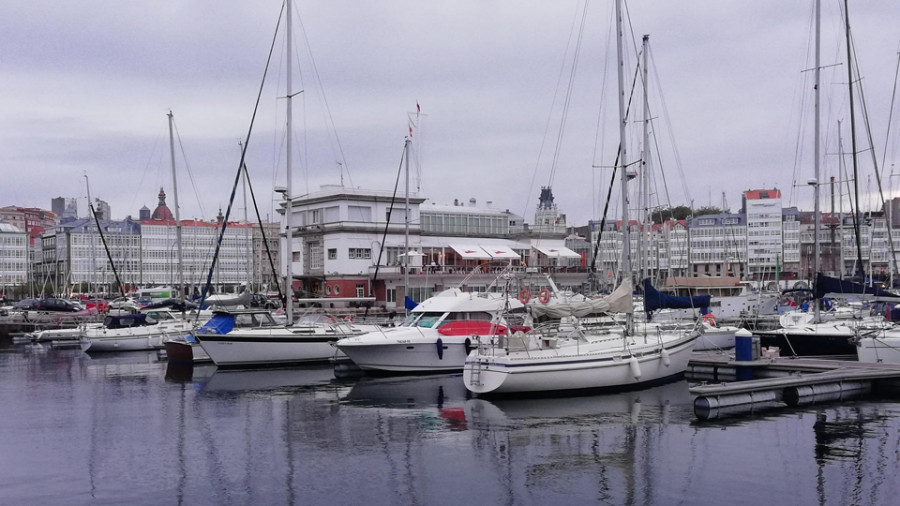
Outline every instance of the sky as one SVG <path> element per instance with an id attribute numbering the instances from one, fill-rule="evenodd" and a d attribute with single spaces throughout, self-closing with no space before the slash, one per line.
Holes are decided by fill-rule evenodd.
<path id="1" fill-rule="evenodd" d="M 293 44 L 293 195 L 300 196 L 331 184 L 391 191 L 399 175 L 405 139 L 412 125 L 411 190 L 439 205 L 471 200 L 532 219 L 541 187 L 549 185 L 570 226 L 601 216 L 619 140 L 613 0 L 503 1 L 499 0 L 403 1 L 294 1 Z M 257 98 L 261 100 L 247 148 L 246 162 L 263 219 L 273 217 L 274 186 L 286 185 L 284 28 L 278 33 L 266 82 L 261 84 L 282 1 L 168 0 L 137 2 L 31 0 L 6 2 L 0 22 L 0 158 L 4 176 L 0 204 L 49 208 L 52 197 L 79 197 L 79 213 L 85 214 L 87 193 L 110 204 L 113 218 L 136 217 L 142 205 L 154 209 L 160 186 L 173 198 L 167 112 L 173 111 L 176 133 L 176 170 L 181 218 L 211 218 L 226 208 Z M 813 1 L 628 0 L 624 78 L 630 91 L 642 34 L 650 34 L 648 93 L 652 154 L 648 163 L 650 206 L 713 206 L 739 210 L 742 190 L 781 188 L 784 205 L 812 209 L 813 147 Z M 878 205 L 873 156 L 883 171 L 884 194 L 890 198 L 900 133 L 891 109 L 898 63 L 900 6 L 895 0 L 850 1 L 850 21 L 859 73 L 856 95 L 859 189 L 862 206 Z M 822 0 L 821 140 L 820 181 L 845 181 L 839 193 L 850 194 L 839 162 L 852 174 L 850 131 L 848 79 L 840 0 Z M 643 90 L 638 84 L 629 107 L 626 163 L 640 159 L 643 143 Z M 240 187 L 230 219 L 244 219 L 243 193 Z M 614 188 L 609 206 L 618 214 L 620 190 Z M 868 122 L 862 119 L 859 89 L 864 93 Z M 828 187 L 823 187 L 823 209 L 828 210 Z"/>

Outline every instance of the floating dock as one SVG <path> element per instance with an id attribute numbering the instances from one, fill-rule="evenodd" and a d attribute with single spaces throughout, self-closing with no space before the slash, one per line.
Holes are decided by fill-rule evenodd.
<path id="1" fill-rule="evenodd" d="M 685 375 L 688 380 L 705 382 L 690 389 L 694 399 L 695 414 L 702 419 L 716 418 L 725 415 L 751 413 L 784 405 L 793 407 L 845 399 L 873 392 L 900 392 L 900 364 L 865 363 L 846 360 L 832 360 L 813 358 L 789 358 L 775 357 L 752 360 L 734 360 L 733 355 L 720 353 L 694 353 Z"/>

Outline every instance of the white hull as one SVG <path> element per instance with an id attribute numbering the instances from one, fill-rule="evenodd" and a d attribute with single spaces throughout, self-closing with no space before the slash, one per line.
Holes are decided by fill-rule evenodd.
<path id="1" fill-rule="evenodd" d="M 430 328 L 403 327 L 344 339 L 337 343 L 338 348 L 362 370 L 373 372 L 378 371 L 400 373 L 458 372 L 462 370 L 469 350 L 475 347 L 473 339 L 466 336 L 445 336 Z M 440 337 L 442 345 L 442 354 L 438 354 L 437 342 Z M 466 344 L 467 339 L 469 343 L 468 350 Z"/>
<path id="2" fill-rule="evenodd" d="M 740 328 L 731 326 L 717 327 L 704 326 L 703 333 L 698 337 L 693 351 L 700 351 L 729 349 L 735 347 L 735 333 Z"/>
<path id="3" fill-rule="evenodd" d="M 567 346 L 563 349 L 550 348 L 511 353 L 508 357 L 502 349 L 494 350 L 495 356 L 474 352 L 466 361 L 463 376 L 466 388 L 477 394 L 496 394 L 571 391 L 607 388 L 630 388 L 657 382 L 682 374 L 687 367 L 696 339 L 696 334 L 690 334 L 665 344 L 666 354 L 661 353 L 659 344 L 634 345 L 630 347 L 630 353 L 626 354 L 621 346 L 612 347 L 605 343 L 597 345 L 590 343 Z M 633 364 L 632 357 L 636 359 L 637 365 Z"/>
<path id="4" fill-rule="evenodd" d="M 889 333 L 884 333 L 876 337 L 864 337 L 859 340 L 857 350 L 858 362 L 900 364 L 900 333 L 894 332 Z"/>
<path id="5" fill-rule="evenodd" d="M 110 330 L 105 328 L 86 331 L 80 341 L 83 351 L 95 352 L 139 351 L 160 349 L 164 347 L 164 342 L 172 337 L 186 333 L 192 328 L 192 324 L 187 322 L 179 322 Z"/>
<path id="6" fill-rule="evenodd" d="M 340 335 L 298 333 L 289 328 L 278 327 L 269 329 L 256 329 L 248 330 L 238 329 L 223 335 L 195 335 L 202 347 L 218 367 L 254 367 L 287 365 L 310 362 L 325 362 L 335 358 L 345 358 L 333 345 Z"/>

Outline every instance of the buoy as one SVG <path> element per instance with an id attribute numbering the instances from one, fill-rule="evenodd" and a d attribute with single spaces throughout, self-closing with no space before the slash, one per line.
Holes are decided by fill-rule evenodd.
<path id="1" fill-rule="evenodd" d="M 639 362 L 636 357 L 632 356 L 629 362 L 630 369 L 633 376 L 636 380 L 640 379 L 641 375 L 642 375 Z"/>
<path id="2" fill-rule="evenodd" d="M 519 294 L 519 299 L 522 304 L 527 304 L 530 300 L 530 293 L 528 289 L 522 289 Z"/>
<path id="3" fill-rule="evenodd" d="M 661 354 L 662 362 L 665 367 L 669 367 L 670 365 L 670 356 L 668 351 L 664 348 L 661 349 Z"/>
<path id="4" fill-rule="evenodd" d="M 546 304 L 549 302 L 550 298 L 550 293 L 548 289 L 544 288 L 542 288 L 539 293 L 538 299 L 541 303 Z"/>

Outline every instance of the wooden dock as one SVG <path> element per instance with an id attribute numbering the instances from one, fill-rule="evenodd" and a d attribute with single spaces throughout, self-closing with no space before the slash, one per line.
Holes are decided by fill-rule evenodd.
<path id="1" fill-rule="evenodd" d="M 890 364 L 864 363 L 848 360 L 834 360 L 814 358 L 766 358 L 749 361 L 735 361 L 732 355 L 720 353 L 694 353 L 685 375 L 689 381 L 699 380 L 704 382 L 690 389 L 694 399 L 695 414 L 702 419 L 716 418 L 724 415 L 743 414 L 785 406 L 793 407 L 845 399 L 874 392 L 891 393 L 900 391 L 900 365 Z"/>

